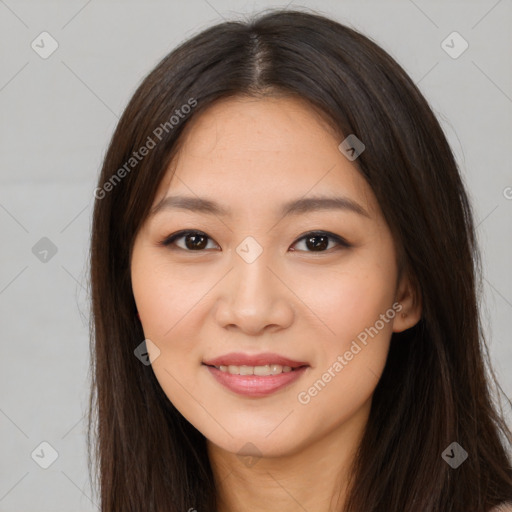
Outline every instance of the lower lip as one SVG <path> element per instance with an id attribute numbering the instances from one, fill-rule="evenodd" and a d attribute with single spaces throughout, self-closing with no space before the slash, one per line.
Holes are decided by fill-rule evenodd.
<path id="1" fill-rule="evenodd" d="M 237 394 L 253 397 L 263 397 L 269 395 L 290 384 L 300 378 L 308 367 L 304 366 L 296 370 L 275 375 L 264 376 L 244 375 L 231 374 L 220 370 L 215 367 L 205 365 L 212 375 L 218 382 Z"/>

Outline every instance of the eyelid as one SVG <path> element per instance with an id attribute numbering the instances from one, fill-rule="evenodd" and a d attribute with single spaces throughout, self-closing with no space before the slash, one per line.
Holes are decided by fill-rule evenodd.
<path id="1" fill-rule="evenodd" d="M 292 246 L 296 245 L 299 242 L 308 237 L 317 236 L 326 236 L 337 243 L 339 247 L 348 248 L 352 247 L 352 245 L 342 237 L 331 232 L 322 230 L 312 230 L 306 232 L 298 237 L 293 243 Z M 214 241 L 216 243 L 213 238 L 203 231 L 194 229 L 186 229 L 175 232 L 163 239 L 159 244 L 160 246 L 168 247 L 172 245 L 174 241 L 189 234 L 196 234 L 204 236 L 210 240 Z M 183 249 L 180 247 L 175 247 L 174 249 L 185 251 L 185 252 L 196 253 L 204 252 L 205 249 L 195 251 L 191 250 Z M 308 252 L 314 254 L 329 253 L 333 248 L 325 251 L 299 251 L 302 252 Z"/>
<path id="2" fill-rule="evenodd" d="M 344 248 L 349 248 L 353 246 L 350 243 L 342 237 L 331 232 L 322 230 L 311 230 L 299 236 L 296 240 L 292 245 L 292 246 L 296 244 L 304 239 L 308 237 L 319 236 L 325 236 L 334 241 L 340 246 Z M 326 251 L 320 251 L 317 253 L 328 253 L 332 248 Z M 303 251 L 306 252 L 315 253 L 315 251 Z"/>
<path id="3" fill-rule="evenodd" d="M 165 247 L 168 247 L 172 245 L 174 241 L 189 234 L 194 234 L 201 235 L 213 241 L 213 238 L 206 233 L 200 230 L 192 229 L 185 229 L 176 232 L 164 238 L 159 244 Z M 175 247 L 175 249 L 180 250 L 187 252 L 204 252 L 204 248 L 203 250 L 194 251 L 180 248 L 181 247 Z"/>

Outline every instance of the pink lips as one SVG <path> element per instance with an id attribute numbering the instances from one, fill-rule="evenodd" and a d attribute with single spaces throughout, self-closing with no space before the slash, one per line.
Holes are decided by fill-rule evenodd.
<path id="1" fill-rule="evenodd" d="M 309 366 L 306 362 L 295 361 L 277 354 L 270 353 L 266 353 L 251 355 L 240 353 L 231 353 L 204 362 L 212 376 L 220 383 L 235 393 L 251 397 L 261 397 L 266 396 L 290 384 L 301 377 Z M 268 364 L 278 364 L 284 366 L 290 366 L 294 370 L 276 375 L 261 376 L 251 375 L 237 375 L 224 372 L 215 367 L 232 365 L 241 366 L 263 366 Z"/>

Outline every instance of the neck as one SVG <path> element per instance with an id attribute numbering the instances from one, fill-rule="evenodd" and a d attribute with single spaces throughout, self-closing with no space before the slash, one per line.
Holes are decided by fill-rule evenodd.
<path id="1" fill-rule="evenodd" d="M 315 510 L 315 512 L 330 512 L 341 510 L 346 497 L 347 487 L 353 461 L 368 417 L 369 403 L 347 422 L 306 446 L 299 446 L 294 452 L 281 456 L 252 459 L 241 458 L 237 454 L 227 451 L 207 440 L 208 452 L 217 490 L 218 512 L 260 512 L 277 509 L 281 512 L 295 512 L 299 510 Z"/>

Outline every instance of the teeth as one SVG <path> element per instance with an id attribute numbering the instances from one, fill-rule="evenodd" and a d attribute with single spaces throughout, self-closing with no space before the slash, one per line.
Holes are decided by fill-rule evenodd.
<path id="1" fill-rule="evenodd" d="M 241 365 L 243 366 L 230 365 L 228 366 L 222 365 L 216 368 L 223 372 L 240 375 L 251 375 L 262 376 L 275 375 L 292 371 L 292 368 L 288 366 L 284 366 L 277 364 L 268 364 L 270 365 L 258 366 L 251 366 Z"/>

